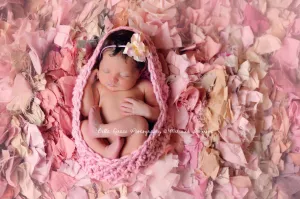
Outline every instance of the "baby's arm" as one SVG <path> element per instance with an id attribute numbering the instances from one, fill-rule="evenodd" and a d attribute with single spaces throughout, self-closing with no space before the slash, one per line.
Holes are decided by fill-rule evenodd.
<path id="1" fill-rule="evenodd" d="M 144 95 L 145 100 L 144 101 L 131 98 L 125 98 L 123 103 L 121 103 L 121 107 L 120 107 L 124 115 L 135 115 L 142 116 L 148 120 L 152 122 L 154 122 L 158 119 L 160 112 L 159 106 L 156 99 L 155 95 L 153 91 L 153 87 L 150 81 L 145 80 L 140 83 L 140 87 L 144 94 Z"/>
<path id="2" fill-rule="evenodd" d="M 95 78 L 97 74 L 98 70 L 94 70 L 91 74 L 84 89 L 83 97 L 82 101 L 81 112 L 83 116 L 87 117 L 91 108 L 99 103 L 99 98 L 100 98 L 98 89 L 100 82 L 95 82 L 96 80 Z"/>
<path id="3" fill-rule="evenodd" d="M 160 114 L 160 111 L 158 103 L 156 99 L 156 98 L 155 94 L 153 90 L 153 86 L 150 81 L 145 81 L 144 85 L 145 91 L 145 103 L 149 105 L 148 110 L 146 113 L 145 118 L 146 118 L 151 121 L 156 121 L 158 118 Z"/>

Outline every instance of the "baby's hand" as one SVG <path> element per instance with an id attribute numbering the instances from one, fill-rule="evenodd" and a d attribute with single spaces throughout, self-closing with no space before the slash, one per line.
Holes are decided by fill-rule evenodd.
<path id="1" fill-rule="evenodd" d="M 146 116 L 149 110 L 149 105 L 147 104 L 143 101 L 130 98 L 125 98 L 123 103 L 121 103 L 121 107 L 120 107 L 124 115 L 133 115 Z"/>

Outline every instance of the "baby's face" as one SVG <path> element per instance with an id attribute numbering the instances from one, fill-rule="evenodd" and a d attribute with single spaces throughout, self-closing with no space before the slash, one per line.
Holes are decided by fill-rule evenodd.
<path id="1" fill-rule="evenodd" d="M 128 90 L 132 88 L 136 83 L 140 76 L 140 73 L 136 66 L 136 64 L 133 59 L 129 57 L 125 60 L 122 54 L 120 53 L 114 56 L 111 56 L 112 52 L 112 50 L 108 49 L 103 54 L 103 56 L 99 66 L 99 70 L 98 75 L 100 81 L 102 85 L 106 86 L 109 90 L 114 91 L 119 91 Z"/>

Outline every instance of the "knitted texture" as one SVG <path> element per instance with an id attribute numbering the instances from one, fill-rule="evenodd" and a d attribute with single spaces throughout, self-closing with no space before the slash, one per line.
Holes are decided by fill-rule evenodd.
<path id="1" fill-rule="evenodd" d="M 118 159 L 112 159 L 112 160 L 104 158 L 99 154 L 94 152 L 86 143 L 83 138 L 80 129 L 81 122 L 80 119 L 80 115 L 81 103 L 83 95 L 83 91 L 89 76 L 99 54 L 102 45 L 107 36 L 113 32 L 122 29 L 129 30 L 141 34 L 141 32 L 131 27 L 119 27 L 112 30 L 105 35 L 99 42 L 93 54 L 86 65 L 82 68 L 78 77 L 74 88 L 72 101 L 74 106 L 72 114 L 72 134 L 75 140 L 76 148 L 77 148 L 76 155 L 77 160 L 84 170 L 88 173 L 90 177 L 99 180 L 104 180 L 110 183 L 115 183 L 122 179 L 130 177 L 132 174 L 136 174 L 142 167 L 145 167 L 153 163 L 164 153 L 164 149 L 169 140 L 170 136 L 167 130 L 170 123 L 170 119 L 167 115 L 167 102 L 169 89 L 166 83 L 164 74 L 154 45 L 148 36 L 142 34 L 144 38 L 144 43 L 148 46 L 150 53 L 147 58 L 148 62 L 148 70 L 150 74 L 150 79 L 153 85 L 153 89 L 161 111 L 160 115 L 151 132 L 147 140 L 136 150 L 132 153 L 126 156 L 124 156 Z"/>

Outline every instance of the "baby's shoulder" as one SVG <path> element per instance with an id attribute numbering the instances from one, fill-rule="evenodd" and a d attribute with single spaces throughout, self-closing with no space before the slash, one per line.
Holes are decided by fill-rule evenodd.
<path id="1" fill-rule="evenodd" d="M 153 85 L 152 85 L 151 81 L 150 81 L 147 79 L 143 79 L 138 82 L 138 87 L 142 89 L 144 91 L 151 89 L 152 89 Z"/>

